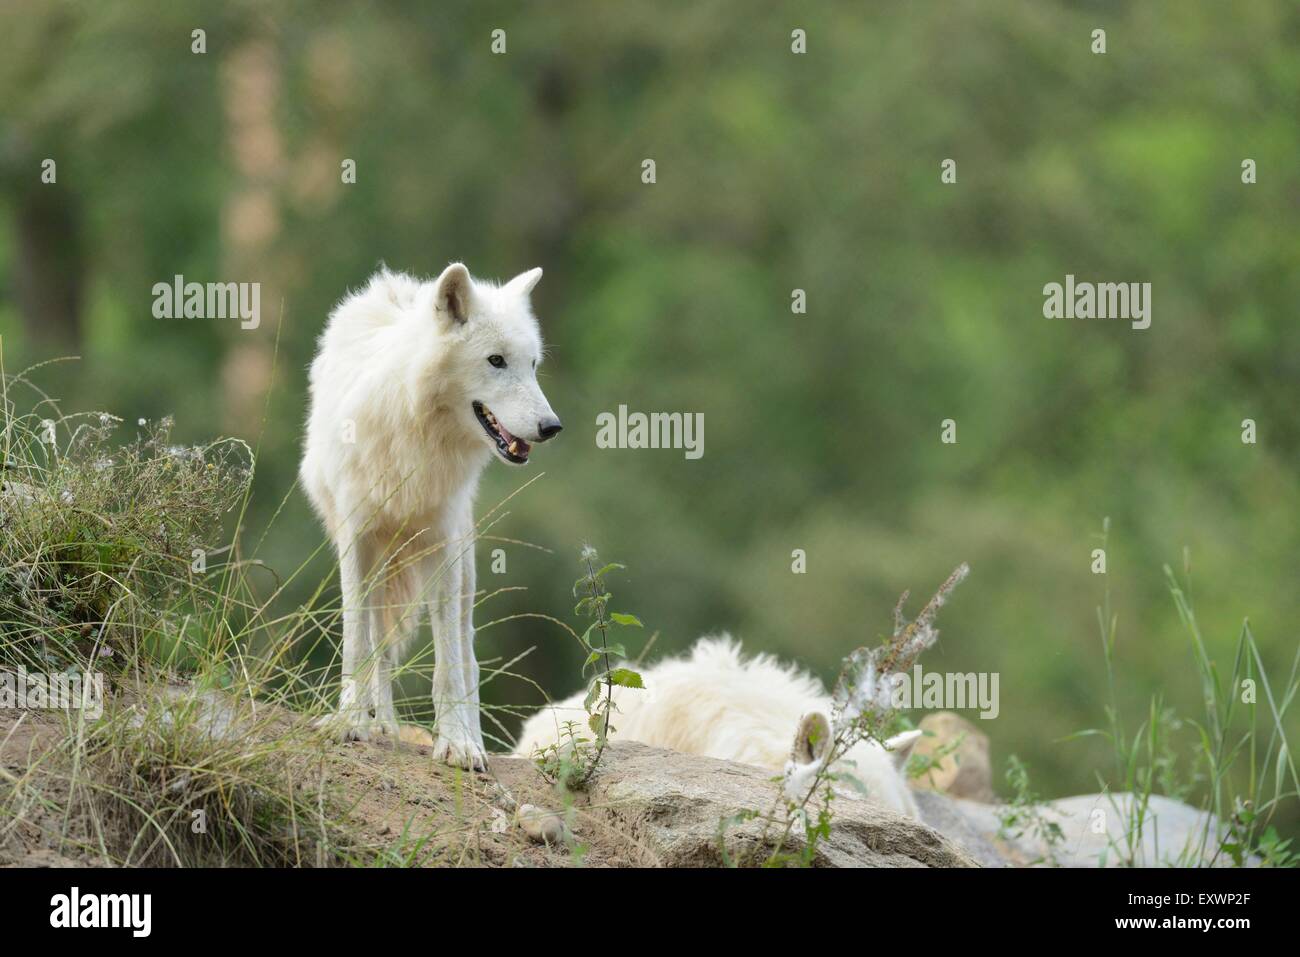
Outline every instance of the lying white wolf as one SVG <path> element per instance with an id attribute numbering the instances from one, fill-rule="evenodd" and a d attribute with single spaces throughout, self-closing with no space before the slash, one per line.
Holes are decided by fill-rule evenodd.
<path id="1" fill-rule="evenodd" d="M 744 661 L 739 644 L 724 635 L 699 639 L 687 657 L 664 659 L 642 672 L 645 690 L 615 687 L 611 737 L 628 739 L 663 748 L 782 770 L 790 759 L 797 729 L 806 729 L 805 716 L 830 713 L 831 699 L 818 679 L 763 654 Z M 873 741 L 865 741 L 850 749 L 836 770 L 848 772 L 865 785 L 870 800 L 916 818 L 918 810 L 901 769 L 922 731 L 907 731 L 887 741 L 889 752 Z M 529 758 L 539 749 L 567 740 L 562 725 L 573 720 L 586 733 L 583 691 L 538 712 L 523 727 L 514 754 Z"/>
<path id="2" fill-rule="evenodd" d="M 494 455 L 512 465 L 526 464 L 533 443 L 546 441 L 562 427 L 535 379 L 543 348 L 528 296 L 543 272 L 535 268 L 501 286 L 473 279 L 463 264 L 449 265 L 434 282 L 422 282 L 404 274 L 381 271 L 362 290 L 346 297 L 332 312 L 310 372 L 310 409 L 299 475 L 337 550 L 340 565 L 343 618 L 342 688 L 338 713 L 329 720 L 343 737 L 361 739 L 398 733 L 390 675 L 424 605 L 432 621 L 436 658 L 432 692 L 437 722 L 436 757 L 464 768 L 483 768 L 486 758 L 479 717 L 479 671 L 473 646 L 472 608 L 475 591 L 473 499 L 480 473 Z"/>

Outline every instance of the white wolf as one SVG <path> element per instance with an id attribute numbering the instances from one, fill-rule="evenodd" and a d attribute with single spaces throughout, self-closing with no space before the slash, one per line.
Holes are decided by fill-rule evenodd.
<path id="1" fill-rule="evenodd" d="M 809 728 L 806 716 L 830 714 L 831 700 L 819 680 L 766 654 L 743 660 L 739 644 L 725 635 L 701 638 L 686 657 L 664 659 L 642 672 L 645 690 L 615 687 L 611 738 L 629 739 L 655 746 L 778 770 L 784 770 L 794 751 L 816 752 L 817 748 L 797 739 Z M 868 799 L 916 819 L 919 812 L 901 769 L 922 731 L 907 731 L 888 740 L 889 752 L 871 740 L 850 748 L 838 770 L 848 772 L 866 786 Z M 573 721 L 584 731 L 583 691 L 538 712 L 524 724 L 514 753 L 529 758 L 539 749 L 564 740 L 563 722 Z"/>
<path id="2" fill-rule="evenodd" d="M 337 550 L 340 565 L 343 617 L 342 686 L 338 713 L 327 720 L 344 738 L 398 735 L 390 675 L 424 605 L 429 609 L 435 643 L 433 698 L 437 723 L 434 753 L 440 760 L 469 769 L 485 768 L 486 756 L 479 719 L 479 671 L 473 647 L 472 609 L 475 592 L 473 499 L 480 473 L 494 455 L 515 466 L 527 463 L 531 445 L 559 433 L 562 425 L 536 382 L 543 347 L 528 296 L 543 272 L 535 268 L 502 285 L 473 279 L 463 264 L 453 263 L 432 283 L 381 269 L 362 290 L 345 297 L 332 312 L 310 371 L 310 409 L 299 475 Z"/>

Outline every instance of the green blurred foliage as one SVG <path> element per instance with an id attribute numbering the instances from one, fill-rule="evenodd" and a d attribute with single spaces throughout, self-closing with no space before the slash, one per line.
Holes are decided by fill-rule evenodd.
<path id="1" fill-rule="evenodd" d="M 1293 2 L 1010 2 L 603 4 L 26 3 L 1 11 L 0 326 L 8 369 L 66 352 L 83 358 L 38 377 L 69 408 L 106 408 L 126 417 L 176 415 L 179 439 L 198 441 L 231 430 L 261 447 L 251 527 L 259 534 L 294 483 L 307 363 L 330 306 L 383 262 L 426 275 L 459 258 L 477 274 L 505 278 L 539 263 L 547 272 L 534 297 L 551 350 L 542 384 L 568 428 L 534 458 L 545 477 L 511 502 L 501 533 L 551 550 L 507 546 L 508 574 L 495 576 L 480 545 L 480 584 L 528 589 L 493 596 L 478 609 L 480 658 L 505 659 L 537 646 L 518 668 L 556 696 L 580 685 L 578 645 L 543 620 L 490 621 L 529 610 L 571 620 L 577 546 L 587 540 L 631 569 L 611 586 L 669 653 L 718 628 L 832 678 L 842 654 L 883 632 L 900 591 L 929 592 L 962 559 L 973 573 L 944 614 L 930 669 L 1001 672 L 1002 715 L 987 725 L 996 759 L 1021 754 L 1048 795 L 1094 790 L 1109 753 L 1098 741 L 1056 742 L 1101 720 L 1105 683 L 1095 612 L 1104 583 L 1088 569 L 1103 516 L 1111 516 L 1110 582 L 1119 619 L 1120 691 L 1138 716 L 1157 690 L 1185 714 L 1198 714 L 1198 680 L 1160 569 L 1191 554 L 1193 593 L 1214 654 L 1226 657 L 1247 614 L 1273 668 L 1285 672 L 1297 647 L 1300 493 L 1297 486 L 1300 268 L 1300 11 Z M 79 326 L 48 330 L 16 302 L 29 260 L 21 223 L 49 189 L 66 197 Z M 180 272 L 188 279 L 263 282 L 263 326 L 153 319 L 151 286 Z M 1153 283 L 1153 327 L 1042 318 L 1042 286 L 1065 277 Z M 705 456 L 595 448 L 595 417 L 618 407 L 705 413 Z M 295 492 L 270 530 L 260 557 L 289 571 L 319 546 L 322 533 Z M 541 694 L 524 680 L 500 678 L 485 690 L 491 703 L 534 704 Z M 530 475 L 492 466 L 479 504 L 499 502 Z M 331 564 L 320 558 L 285 603 L 303 602 Z M 42 158 L 58 159 L 58 186 L 38 183 Z M 958 421 L 957 445 L 939 443 L 940 420 Z M 958 160 L 958 184 L 940 184 L 940 161 Z M 1089 52 L 1092 28 L 1108 30 L 1108 53 Z M 507 30 L 508 54 L 490 54 L 492 29 Z M 1257 420 L 1259 444 L 1241 444 L 1240 422 Z M 807 55 L 789 52 L 794 27 L 808 31 Z M 793 288 L 807 290 L 808 314 L 791 315 Z M 807 550 L 808 574 L 791 574 L 792 549 Z M 1241 183 L 1242 158 L 1258 162 L 1259 183 Z M 342 159 L 357 160 L 357 184 L 339 182 Z M 658 183 L 642 185 L 640 162 L 656 159 Z M 207 30 L 207 54 L 189 52 L 194 28 Z"/>

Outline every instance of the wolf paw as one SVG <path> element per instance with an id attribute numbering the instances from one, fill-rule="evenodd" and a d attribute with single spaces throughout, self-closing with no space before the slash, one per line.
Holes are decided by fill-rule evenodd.
<path id="1" fill-rule="evenodd" d="M 467 736 L 448 736 L 439 734 L 433 746 L 433 754 L 436 759 L 454 767 L 458 767 L 472 771 L 486 770 L 487 756 L 483 745 L 472 740 Z"/>

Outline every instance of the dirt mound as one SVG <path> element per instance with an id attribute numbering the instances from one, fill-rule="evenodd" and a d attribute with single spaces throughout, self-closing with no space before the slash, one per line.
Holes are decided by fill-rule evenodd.
<path id="1" fill-rule="evenodd" d="M 763 848 L 777 833 L 764 834 L 759 820 L 723 824 L 742 811 L 770 811 L 776 790 L 770 771 L 652 748 L 631 742 L 613 743 L 585 792 L 564 795 L 548 785 L 528 760 L 494 756 L 487 773 L 472 774 L 435 763 L 429 748 L 404 743 L 332 743 L 321 737 L 300 788 L 329 796 L 330 833 L 346 835 L 347 855 L 312 856 L 309 848 L 299 859 L 308 864 L 385 863 L 397 866 L 549 867 L 554 866 L 717 866 L 725 861 L 719 834 L 724 835 L 727 861 L 761 862 Z M 79 752 L 76 727 L 61 714 L 0 711 L 0 864 L 14 866 L 114 866 L 133 863 L 141 839 L 105 844 L 78 813 L 69 813 L 68 786 L 74 764 L 83 775 L 95 765 Z M 836 802 L 832 836 L 820 845 L 812 863 L 822 866 L 961 866 L 975 863 L 960 849 L 931 828 L 870 804 L 844 797 Z M 516 808 L 527 803 L 561 815 L 569 833 L 553 846 L 530 839 L 517 821 Z M 239 716 L 211 720 L 222 699 L 209 693 L 201 708 L 203 730 L 226 743 L 254 740 Z M 300 728 L 306 720 L 284 711 L 272 725 L 281 729 Z M 796 832 L 785 845 L 797 851 L 803 837 Z M 195 863 L 178 856 L 172 863 Z"/>

